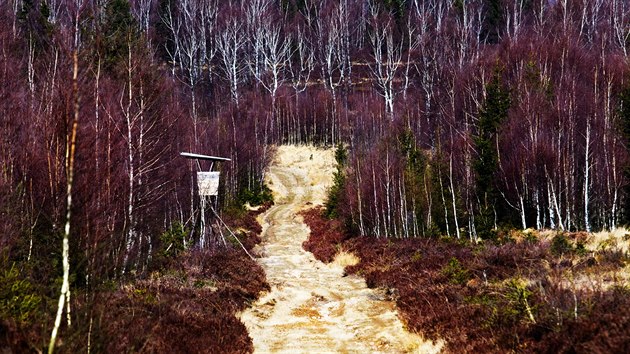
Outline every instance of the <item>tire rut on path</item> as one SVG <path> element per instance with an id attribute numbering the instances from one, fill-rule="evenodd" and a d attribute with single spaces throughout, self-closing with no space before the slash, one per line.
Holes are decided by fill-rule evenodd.
<path id="1" fill-rule="evenodd" d="M 267 181 L 274 194 L 276 204 L 261 216 L 263 244 L 256 250 L 261 256 L 257 261 L 263 266 L 272 289 L 249 308 L 241 314 L 241 320 L 247 327 L 257 353 L 372 353 L 439 352 L 441 345 L 436 345 L 404 330 L 403 326 L 397 316 L 393 302 L 387 301 L 383 291 L 366 288 L 365 280 L 356 276 L 343 276 L 343 266 L 337 263 L 325 264 L 317 260 L 302 248 L 302 244 L 308 237 L 310 230 L 303 222 L 299 212 L 324 202 L 326 188 L 331 185 L 334 162 L 333 151 L 310 147 L 280 146 L 277 151 L 275 160 L 267 174 Z"/>

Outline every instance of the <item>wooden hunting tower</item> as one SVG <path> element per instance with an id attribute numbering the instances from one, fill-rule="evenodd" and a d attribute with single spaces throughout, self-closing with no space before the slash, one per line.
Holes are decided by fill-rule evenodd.
<path id="1" fill-rule="evenodd" d="M 215 163 L 232 161 L 228 158 L 211 156 L 185 152 L 181 152 L 180 156 L 187 158 L 194 159 L 196 162 L 198 171 L 197 176 L 198 195 L 199 195 L 201 204 L 199 217 L 200 223 L 200 233 L 199 244 L 202 248 L 206 246 L 206 238 L 207 232 L 206 228 L 205 213 L 206 205 L 209 204 L 212 210 L 216 215 L 216 212 L 210 203 L 207 203 L 211 197 L 216 197 L 218 193 L 220 178 L 220 171 L 213 171 Z M 210 166 L 208 171 L 202 171 L 200 161 L 211 161 Z"/>
<path id="2" fill-rule="evenodd" d="M 200 196 L 217 196 L 220 178 L 220 172 L 212 170 L 214 166 L 215 162 L 220 162 L 231 161 L 231 159 L 227 158 L 204 155 L 183 152 L 179 154 L 184 157 L 196 160 L 198 169 L 197 178 L 198 192 Z M 199 160 L 211 161 L 209 171 L 201 171 L 201 167 L 199 163 Z"/>

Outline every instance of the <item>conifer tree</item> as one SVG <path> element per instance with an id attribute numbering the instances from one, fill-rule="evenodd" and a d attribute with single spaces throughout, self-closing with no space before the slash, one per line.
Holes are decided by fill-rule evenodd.
<path id="1" fill-rule="evenodd" d="M 106 5 L 104 22 L 102 32 L 103 37 L 101 50 L 104 60 L 104 65 L 107 70 L 114 73 L 118 70 L 123 70 L 119 66 L 126 62 L 129 45 L 137 41 L 139 37 L 135 20 L 132 15 L 130 9 L 130 5 L 128 0 L 109 0 Z"/>
<path id="2" fill-rule="evenodd" d="M 499 199 L 497 191 L 493 181 L 499 164 L 499 157 L 497 147 L 498 135 L 501 124 L 506 121 L 510 104 L 510 93 L 501 83 L 501 70 L 496 70 L 492 79 L 486 88 L 486 99 L 479 113 L 478 130 L 474 140 L 477 157 L 473 162 L 473 166 L 476 176 L 476 190 L 479 207 L 477 220 L 478 220 L 477 233 L 483 238 L 488 237 L 495 224 L 496 204 Z"/>
<path id="3" fill-rule="evenodd" d="M 333 184 L 328 192 L 327 199 L 325 203 L 325 215 L 331 219 L 339 217 L 339 207 L 342 201 L 346 177 L 344 170 L 348 156 L 348 152 L 342 144 L 338 144 L 335 153 L 335 159 L 337 164 L 336 169 L 333 175 Z"/>

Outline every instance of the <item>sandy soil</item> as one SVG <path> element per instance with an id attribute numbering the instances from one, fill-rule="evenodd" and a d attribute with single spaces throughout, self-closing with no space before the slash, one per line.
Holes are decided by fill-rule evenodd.
<path id="1" fill-rule="evenodd" d="M 355 276 L 343 276 L 343 265 L 352 262 L 353 255 L 342 255 L 337 261 L 327 265 L 317 260 L 302 248 L 302 242 L 308 238 L 309 230 L 297 213 L 318 204 L 322 204 L 334 170 L 333 150 L 323 150 L 312 147 L 280 146 L 277 152 L 275 160 L 268 172 L 267 181 L 274 194 L 276 205 L 260 216 L 263 227 L 263 245 L 257 250 L 261 256 L 258 260 L 265 270 L 272 289 L 241 315 L 241 319 L 247 327 L 257 353 L 400 353 L 415 352 L 424 353 L 439 352 L 442 346 L 424 340 L 419 336 L 405 331 L 396 313 L 394 303 L 387 300 L 382 291 L 367 288 L 363 279 Z"/>

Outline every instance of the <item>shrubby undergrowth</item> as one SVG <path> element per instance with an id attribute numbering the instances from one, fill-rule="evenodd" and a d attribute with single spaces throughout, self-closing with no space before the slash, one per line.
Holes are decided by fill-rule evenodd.
<path id="1" fill-rule="evenodd" d="M 253 345 L 245 327 L 235 316 L 257 298 L 260 292 L 269 289 L 263 269 L 241 249 L 240 244 L 211 250 L 183 248 L 183 239 L 188 231 L 177 224 L 161 235 L 159 246 L 145 272 L 128 281 L 103 283 L 92 289 L 88 296 L 85 292 L 74 294 L 72 327 L 63 329 L 68 334 L 56 349 L 62 353 L 91 352 L 123 353 L 130 352 L 208 353 L 244 353 L 253 351 Z M 13 264 L 0 274 L 0 345 L 17 353 L 41 350 L 47 342 L 52 321 L 50 308 L 55 305 L 54 288 L 42 298 L 42 289 L 29 282 L 29 278 Z M 230 226 L 248 251 L 260 242 L 259 234 L 262 230 L 255 217 L 266 208 L 262 208 L 257 211 L 246 211 L 230 219 Z"/>
<path id="2" fill-rule="evenodd" d="M 321 208 L 305 212 L 305 221 L 311 229 L 311 235 L 303 246 L 323 262 L 331 262 L 339 248 L 360 258 L 359 264 L 345 268 L 347 274 L 357 274 L 365 278 L 368 286 L 385 288 L 396 303 L 401 317 L 408 328 L 429 338 L 446 340 L 448 352 L 542 352 L 546 353 L 569 352 L 596 352 L 621 353 L 630 350 L 630 318 L 627 309 L 630 304 L 630 289 L 628 285 L 628 253 L 618 261 L 610 261 L 611 248 L 590 252 L 582 251 L 586 233 L 527 232 L 515 231 L 502 235 L 502 241 L 471 243 L 447 237 L 438 239 L 377 239 L 369 237 L 348 237 L 337 221 L 324 219 Z"/>

